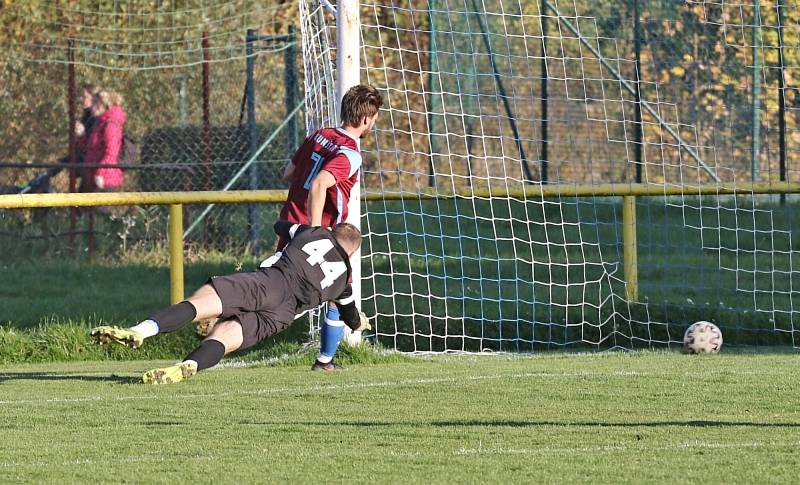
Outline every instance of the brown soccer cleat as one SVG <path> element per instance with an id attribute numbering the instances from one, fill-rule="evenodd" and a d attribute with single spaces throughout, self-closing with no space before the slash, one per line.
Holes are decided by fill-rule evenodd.
<path id="1" fill-rule="evenodd" d="M 334 372 L 341 371 L 345 368 L 337 364 L 332 361 L 328 363 L 323 363 L 317 360 L 316 359 L 311 369 L 313 371 Z"/>

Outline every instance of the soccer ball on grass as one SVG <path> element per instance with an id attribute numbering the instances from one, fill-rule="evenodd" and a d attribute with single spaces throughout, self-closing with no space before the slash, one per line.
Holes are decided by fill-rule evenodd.
<path id="1" fill-rule="evenodd" d="M 684 352 L 692 354 L 718 353 L 723 343 L 722 333 L 718 327 L 712 323 L 705 321 L 698 321 L 687 328 L 684 337 Z"/>

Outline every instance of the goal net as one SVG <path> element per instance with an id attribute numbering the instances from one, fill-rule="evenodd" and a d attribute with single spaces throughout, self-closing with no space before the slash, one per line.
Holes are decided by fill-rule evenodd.
<path id="1" fill-rule="evenodd" d="M 363 142 L 362 225 L 365 237 L 362 265 L 362 304 L 366 314 L 376 316 L 376 339 L 384 345 L 406 351 L 526 351 L 550 348 L 636 348 L 679 344 L 686 326 L 700 319 L 718 323 L 730 344 L 795 344 L 800 336 L 794 322 L 796 232 L 792 196 L 761 195 L 752 182 L 795 181 L 795 170 L 786 164 L 800 141 L 796 122 L 794 76 L 798 68 L 798 7 L 771 2 L 534 0 L 444 0 L 376 2 L 361 1 L 361 82 L 376 85 L 386 100 L 374 133 Z M 336 6 L 326 1 L 300 0 L 308 129 L 335 123 Z M 624 202 L 611 184 L 644 184 L 657 194 Z M 737 195 L 726 195 L 707 188 L 736 188 Z M 623 239 L 626 223 L 638 239 Z"/>

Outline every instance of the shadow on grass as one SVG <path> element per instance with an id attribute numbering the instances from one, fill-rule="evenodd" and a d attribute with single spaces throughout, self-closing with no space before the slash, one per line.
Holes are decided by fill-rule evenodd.
<path id="1" fill-rule="evenodd" d="M 106 375 L 91 375 L 81 374 L 59 373 L 22 372 L 0 373 L 0 383 L 9 380 L 26 380 L 49 381 L 75 381 L 98 382 L 106 382 L 122 384 L 137 384 L 141 383 L 141 376 L 123 376 L 114 374 Z"/>
<path id="2" fill-rule="evenodd" d="M 712 428 L 737 427 L 776 428 L 800 428 L 800 423 L 793 422 L 783 423 L 756 422 L 746 421 L 711 421 L 697 420 L 683 421 L 621 422 L 617 423 L 600 421 L 537 421 L 493 420 L 484 421 L 472 420 L 451 420 L 453 421 L 413 422 L 386 422 L 366 421 L 300 422 L 296 421 L 288 422 L 261 422 L 243 421 L 237 424 L 244 425 L 266 425 L 270 426 L 291 425 L 324 426 L 386 427 L 408 426 L 413 427 L 502 427 L 530 428 L 551 426 L 564 427 L 623 427 L 627 428 L 646 427 L 667 427 L 671 426 L 684 427 Z"/>
<path id="3" fill-rule="evenodd" d="M 470 420 L 456 420 L 452 421 L 437 421 L 429 424 L 433 426 L 447 427 L 491 426 L 502 427 L 540 427 L 544 426 L 577 427 L 658 427 L 670 426 L 691 427 L 791 427 L 800 427 L 800 423 L 772 423 L 744 421 L 718 421 L 696 420 L 682 421 L 676 420 L 672 421 L 632 422 L 574 421 L 537 421 L 495 420 L 486 421 Z"/>

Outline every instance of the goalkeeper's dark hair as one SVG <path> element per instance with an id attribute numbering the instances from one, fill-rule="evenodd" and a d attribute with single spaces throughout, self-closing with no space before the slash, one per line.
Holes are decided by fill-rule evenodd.
<path id="1" fill-rule="evenodd" d="M 383 103 L 382 97 L 376 88 L 366 85 L 357 85 L 350 88 L 343 97 L 341 104 L 341 120 L 344 126 L 360 127 L 364 119 L 375 115 L 381 107 Z"/>
<path id="2" fill-rule="evenodd" d="M 352 224 L 348 223 L 339 223 L 333 227 L 333 234 L 337 241 L 347 250 L 350 248 L 356 249 L 361 246 L 362 235 L 358 228 Z"/>

